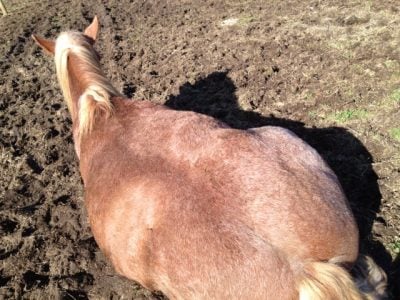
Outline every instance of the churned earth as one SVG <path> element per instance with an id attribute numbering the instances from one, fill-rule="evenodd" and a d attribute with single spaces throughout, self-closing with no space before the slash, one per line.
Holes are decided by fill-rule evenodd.
<path id="1" fill-rule="evenodd" d="M 279 125 L 290 129 L 316 148 L 336 173 L 350 202 L 360 228 L 361 251 L 372 256 L 386 271 L 390 280 L 389 290 L 393 299 L 400 298 L 400 67 L 400 8 L 397 1 L 254 1 L 197 1 L 193 0 L 145 1 L 140 0 L 102 1 L 39 1 L 3 0 L 10 14 L 0 18 L 0 299 L 157 299 L 162 298 L 117 275 L 99 250 L 92 236 L 85 213 L 82 185 L 71 135 L 71 121 L 56 80 L 54 64 L 31 40 L 30 35 L 34 33 L 50 38 L 67 29 L 84 29 L 97 14 L 102 26 L 97 45 L 105 71 L 118 89 L 130 97 L 164 103 L 176 109 L 192 110 L 213 116 L 236 128 L 246 128 L 267 125 Z"/>

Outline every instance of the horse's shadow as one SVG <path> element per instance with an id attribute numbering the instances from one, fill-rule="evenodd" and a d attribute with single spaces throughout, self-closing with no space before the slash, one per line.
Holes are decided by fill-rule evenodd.
<path id="1" fill-rule="evenodd" d="M 359 227 L 361 242 L 360 249 L 362 253 L 371 255 L 380 266 L 389 274 L 393 273 L 394 269 L 390 255 L 381 243 L 373 240 L 371 234 L 373 223 L 379 210 L 381 202 L 381 195 L 377 181 L 378 178 L 372 167 L 373 157 L 357 138 L 344 128 L 339 127 L 317 128 L 306 128 L 303 123 L 286 119 L 272 117 L 265 117 L 256 112 L 244 111 L 238 105 L 235 93 L 236 88 L 231 79 L 227 76 L 227 72 L 214 72 L 205 78 L 198 81 L 194 84 L 187 83 L 181 86 L 179 95 L 170 95 L 165 104 L 170 107 L 177 110 L 189 110 L 208 115 L 220 120 L 235 128 L 244 129 L 269 125 L 280 126 L 292 130 L 301 138 L 316 149 L 337 175 L 348 198 Z"/>

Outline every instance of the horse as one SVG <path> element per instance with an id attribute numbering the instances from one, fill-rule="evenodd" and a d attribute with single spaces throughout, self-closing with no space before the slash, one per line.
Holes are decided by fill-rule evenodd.
<path id="1" fill-rule="evenodd" d="M 84 187 L 85 204 L 92 233 L 99 247 L 119 274 L 137 282 L 149 290 L 158 290 L 171 299 L 381 299 L 386 295 L 386 275 L 369 257 L 359 254 L 358 228 L 347 200 L 336 176 L 316 151 L 288 129 L 270 126 L 245 130 L 233 129 L 212 117 L 188 111 L 177 111 L 149 101 L 128 99 L 119 93 L 101 70 L 100 58 L 94 47 L 100 24 L 96 16 L 84 32 L 70 31 L 61 33 L 55 41 L 32 35 L 33 39 L 45 52 L 54 56 L 57 77 L 72 119 L 72 133 Z M 350 274 L 364 265 L 365 267 L 358 277 Z"/>

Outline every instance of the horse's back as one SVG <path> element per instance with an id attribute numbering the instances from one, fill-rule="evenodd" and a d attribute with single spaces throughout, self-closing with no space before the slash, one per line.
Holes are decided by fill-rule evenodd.
<path id="1" fill-rule="evenodd" d="M 147 103 L 137 105 L 131 104 L 116 112 L 114 119 L 95 129 L 81 156 L 81 164 L 88 174 L 85 184 L 88 211 L 94 233 L 100 246 L 105 252 L 114 253 L 111 258 L 121 273 L 138 280 L 147 287 L 156 288 L 164 281 L 174 281 L 164 286 L 177 286 L 186 278 L 194 280 L 184 285 L 197 291 L 202 290 L 200 277 L 217 276 L 202 289 L 218 293 L 209 297 L 220 295 L 241 295 L 232 285 L 232 278 L 236 278 L 238 288 L 243 287 L 243 297 L 265 298 L 265 291 L 270 291 L 269 296 L 291 297 L 290 291 L 280 294 L 280 278 L 290 279 L 291 268 L 286 259 L 294 261 L 299 258 L 328 260 L 340 256 L 346 261 L 351 261 L 357 252 L 356 232 L 351 213 L 335 176 L 314 150 L 287 130 L 272 127 L 247 131 L 231 129 L 209 117 L 190 112 L 180 112 Z M 252 281 L 259 289 L 259 293 L 244 290 L 250 288 Z M 129 242 L 117 252 L 114 246 L 123 244 L 124 240 Z M 158 274 L 169 274 L 167 278 L 156 278 Z M 273 273 L 277 276 L 267 280 L 268 275 Z M 177 298 L 176 291 L 169 292 Z M 95 146 L 96 151 L 88 151 Z M 132 264 L 123 263 L 130 260 Z M 218 290 L 222 286 L 227 289 Z"/>

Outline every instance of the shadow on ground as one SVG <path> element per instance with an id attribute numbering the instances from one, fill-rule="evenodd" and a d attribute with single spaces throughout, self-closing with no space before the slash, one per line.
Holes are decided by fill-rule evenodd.
<path id="1" fill-rule="evenodd" d="M 245 129 L 269 125 L 280 126 L 292 130 L 301 138 L 316 149 L 337 175 L 348 198 L 359 227 L 361 240 L 360 251 L 365 254 L 371 255 L 375 260 L 386 272 L 392 282 L 398 272 L 398 257 L 393 263 L 390 255 L 381 243 L 372 239 L 372 227 L 381 203 L 381 194 L 377 183 L 378 178 L 372 167 L 373 157 L 359 140 L 344 128 L 338 127 L 316 128 L 307 128 L 304 123 L 275 117 L 272 115 L 268 117 L 263 116 L 256 112 L 244 111 L 239 107 L 235 93 L 236 87 L 228 76 L 228 72 L 214 72 L 205 78 L 198 81 L 194 84 L 187 83 L 180 87 L 180 93 L 176 95 L 171 95 L 165 104 L 171 108 L 178 110 L 189 110 L 208 115 L 223 121 L 234 128 Z M 396 300 L 400 291 L 394 289 L 394 284 L 389 284 Z"/>

